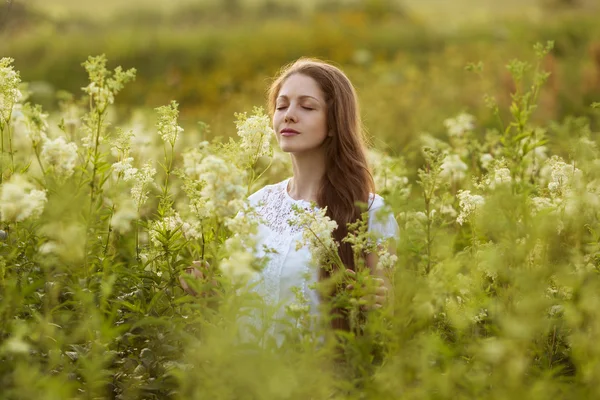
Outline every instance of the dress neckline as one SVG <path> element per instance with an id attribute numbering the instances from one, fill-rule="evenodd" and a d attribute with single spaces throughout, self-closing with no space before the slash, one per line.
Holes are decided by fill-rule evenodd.
<path id="1" fill-rule="evenodd" d="M 312 203 L 311 202 L 301 199 L 295 199 L 289 194 L 288 190 L 288 186 L 291 179 L 291 177 L 283 181 L 281 189 L 282 191 L 287 200 L 293 203 L 310 205 Z"/>

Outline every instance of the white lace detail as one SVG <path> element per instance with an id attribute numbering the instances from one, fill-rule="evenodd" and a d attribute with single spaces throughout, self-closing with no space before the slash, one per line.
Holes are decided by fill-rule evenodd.
<path id="1" fill-rule="evenodd" d="M 261 218 L 266 231 L 262 233 L 264 242 L 268 244 L 269 249 L 273 252 L 270 256 L 267 264 L 262 272 L 262 281 L 257 287 L 267 304 L 273 305 L 279 303 L 281 292 L 280 281 L 284 262 L 287 256 L 294 237 L 301 232 L 301 228 L 290 225 L 288 221 L 293 214 L 291 204 L 297 203 L 291 199 L 287 193 L 287 187 L 288 179 L 277 184 L 268 186 L 261 191 L 256 193 L 257 200 L 256 211 Z M 307 203 L 303 201 L 297 201 L 298 204 Z"/>

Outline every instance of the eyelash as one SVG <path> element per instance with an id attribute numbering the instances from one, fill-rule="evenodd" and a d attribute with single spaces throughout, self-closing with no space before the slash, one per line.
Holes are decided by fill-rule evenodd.
<path id="1" fill-rule="evenodd" d="M 283 110 L 288 107 L 287 106 L 281 106 L 283 107 L 278 107 L 275 109 L 280 111 Z M 304 109 L 310 111 L 315 109 L 313 108 L 305 107 L 301 107 Z"/>

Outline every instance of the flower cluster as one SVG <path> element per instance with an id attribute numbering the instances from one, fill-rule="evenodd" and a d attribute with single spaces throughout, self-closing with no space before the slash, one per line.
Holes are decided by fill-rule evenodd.
<path id="1" fill-rule="evenodd" d="M 293 205 L 292 209 L 294 216 L 289 220 L 290 225 L 296 226 L 302 228 L 302 240 L 296 243 L 297 250 L 307 245 L 311 253 L 313 263 L 317 266 L 328 266 L 338 261 L 338 244 L 333 237 L 333 231 L 338 227 L 337 222 L 326 216 L 327 208 L 323 208 L 313 207 L 308 210 L 297 205 Z"/>
<path id="2" fill-rule="evenodd" d="M 448 154 L 444 159 L 441 168 L 440 176 L 450 182 L 459 182 L 463 180 L 466 176 L 466 172 L 468 169 L 467 165 L 464 163 L 458 154 Z"/>
<path id="3" fill-rule="evenodd" d="M 71 142 L 67 143 L 63 137 L 59 137 L 53 140 L 49 139 L 43 140 L 42 149 L 40 156 L 44 163 L 48 166 L 52 167 L 56 174 L 62 177 L 68 177 L 72 175 L 76 165 L 78 153 L 78 149 L 76 144 Z"/>
<path id="4" fill-rule="evenodd" d="M 471 115 L 466 113 L 462 113 L 454 118 L 447 119 L 443 122 L 448 131 L 448 135 L 452 138 L 453 137 L 462 137 L 465 133 L 473 130 L 475 118 Z"/>
<path id="5" fill-rule="evenodd" d="M 160 247 L 162 244 L 161 238 L 164 238 L 164 234 L 168 233 L 172 235 L 178 232 L 181 232 L 182 236 L 187 240 L 197 239 L 201 237 L 201 234 L 197 227 L 192 224 L 183 221 L 177 212 L 173 212 L 173 214 L 166 216 L 161 219 L 150 222 L 149 233 L 150 242 L 156 247 Z"/>
<path id="6" fill-rule="evenodd" d="M 460 213 L 456 221 L 461 225 L 485 203 L 485 201 L 483 197 L 479 195 L 472 195 L 470 190 L 460 190 L 457 195 L 458 199 L 459 199 Z"/>
<path id="7" fill-rule="evenodd" d="M 243 200 L 247 194 L 247 189 L 244 185 L 245 171 L 240 170 L 233 164 L 220 157 L 211 154 L 206 156 L 194 168 L 189 171 L 195 174 L 189 177 L 198 179 L 203 182 L 202 189 L 199 191 L 200 197 L 206 199 L 205 205 L 207 214 L 219 217 L 227 217 L 233 215 L 243 207 Z"/>
<path id="8" fill-rule="evenodd" d="M 90 83 L 85 87 L 81 89 L 91 97 L 96 107 L 102 112 L 111 104 L 113 104 L 115 95 L 122 89 L 125 83 L 135 79 L 136 69 L 131 69 L 124 71 L 120 66 L 116 68 L 112 74 L 106 69 L 107 60 L 104 54 L 96 57 L 89 57 L 87 61 L 83 63 L 83 65 L 88 74 Z"/>
<path id="9" fill-rule="evenodd" d="M 249 118 L 246 113 L 235 113 L 237 133 L 241 139 L 240 146 L 242 151 L 248 158 L 250 165 L 253 165 L 261 156 L 270 156 L 273 152 L 270 144 L 271 138 L 275 135 L 271 125 L 271 121 L 261 108 L 255 107 L 252 114 Z"/>
<path id="10" fill-rule="evenodd" d="M 393 158 L 386 154 L 381 153 L 371 148 L 367 153 L 370 168 L 371 168 L 375 185 L 378 192 L 384 192 L 388 190 L 394 191 L 396 195 L 402 198 L 409 198 L 411 191 L 411 187 L 408 179 L 405 175 L 404 167 L 399 160 Z"/>
<path id="11" fill-rule="evenodd" d="M 159 135 L 164 142 L 174 146 L 177 139 L 178 135 L 184 131 L 177 123 L 179 113 L 178 108 L 178 104 L 176 101 L 172 101 L 169 105 L 159 107 L 155 109 L 158 114 L 158 121 L 156 125 Z"/>
<path id="12" fill-rule="evenodd" d="M 582 178 L 582 174 L 581 170 L 570 164 L 565 163 L 559 156 L 553 156 L 547 161 L 542 174 L 550 175 L 548 186 L 547 186 L 553 196 L 557 196 L 564 195 L 568 189 L 570 189 Z"/>
<path id="13" fill-rule="evenodd" d="M 21 109 L 26 128 L 26 133 L 34 147 L 37 147 L 40 142 L 46 137 L 46 133 L 48 129 L 48 121 L 47 123 L 48 114 L 42 112 L 41 106 L 37 105 L 32 106 L 30 103 L 25 103 Z"/>
<path id="14" fill-rule="evenodd" d="M 33 184 L 29 183 L 22 175 L 14 174 L 9 181 L 3 183 L 0 189 L 0 220 L 7 222 L 19 222 L 31 217 L 34 218 L 38 217 L 42 214 L 47 199 L 45 190 L 36 190 Z"/>
<path id="15" fill-rule="evenodd" d="M 9 120 L 14 104 L 21 100 L 22 95 L 18 88 L 21 81 L 19 74 L 12 65 L 14 60 L 11 58 L 4 57 L 0 59 L 0 123 L 4 124 L 5 122 Z"/>
<path id="16" fill-rule="evenodd" d="M 149 191 L 147 186 L 154 182 L 154 177 L 156 174 L 156 169 L 148 163 L 142 167 L 142 169 L 131 175 L 134 182 L 131 192 L 132 197 L 138 209 L 145 203 L 148 198 Z"/>

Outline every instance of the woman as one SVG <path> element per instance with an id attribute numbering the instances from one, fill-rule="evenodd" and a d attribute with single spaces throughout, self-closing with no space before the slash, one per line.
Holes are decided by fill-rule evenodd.
<path id="1" fill-rule="evenodd" d="M 289 224 L 295 205 L 308 209 L 312 201 L 322 208 L 327 207 L 327 216 L 338 223 L 333 235 L 339 245 L 339 256 L 350 275 L 354 274 L 355 265 L 351 245 L 341 241 L 348 233 L 347 224 L 354 222 L 361 217 L 360 203 L 368 205 L 369 228 L 382 239 L 395 238 L 398 233 L 398 225 L 390 213 L 382 220 L 375 215 L 384 207 L 383 198 L 374 194 L 374 185 L 368 167 L 356 93 L 350 81 L 341 70 L 330 64 L 317 60 L 303 58 L 283 68 L 269 89 L 268 104 L 279 146 L 292 157 L 293 177 L 277 184 L 264 187 L 248 198 L 264 221 L 259 228 L 259 248 L 267 247 L 276 251 L 269 253 L 269 259 L 257 282 L 256 289 L 269 305 L 281 305 L 278 316 L 284 317 L 286 306 L 297 300 L 299 287 L 309 306 L 311 314 L 317 314 L 318 305 L 327 300 L 318 294 L 312 283 L 326 280 L 331 274 L 331 268 L 311 268 L 311 255 L 307 247 L 296 249 L 296 243 L 303 237 L 300 228 Z M 365 263 L 373 273 L 378 288 L 366 299 L 373 308 L 381 307 L 386 302 L 389 284 L 377 266 L 376 254 L 366 254 Z M 341 310 L 333 308 L 333 328 L 348 329 L 348 322 Z M 196 269 L 192 272 L 197 277 L 203 275 Z M 189 290 L 188 286 L 182 281 L 183 288 Z"/>

